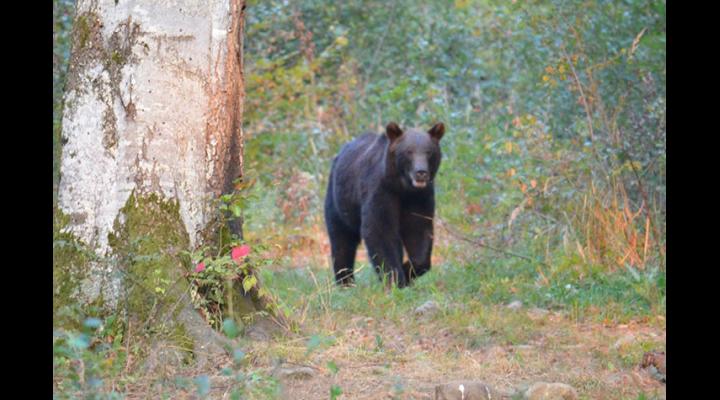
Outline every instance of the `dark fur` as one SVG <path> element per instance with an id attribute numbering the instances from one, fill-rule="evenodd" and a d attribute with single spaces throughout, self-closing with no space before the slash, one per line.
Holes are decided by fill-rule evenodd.
<path id="1" fill-rule="evenodd" d="M 335 275 L 337 284 L 349 284 L 353 282 L 353 269 L 356 251 L 361 239 L 365 244 L 373 265 L 380 276 L 386 275 L 400 287 L 407 286 L 413 279 L 426 273 L 431 267 L 430 263 L 433 239 L 434 193 L 433 182 L 440 165 L 441 157 L 439 142 L 444 132 L 444 126 L 438 123 L 428 132 L 411 129 L 403 133 L 396 124 L 392 123 L 387 126 L 385 135 L 366 133 L 344 146 L 333 161 L 325 203 L 325 218 L 330 241 Z M 403 263 L 403 246 L 410 260 Z"/>

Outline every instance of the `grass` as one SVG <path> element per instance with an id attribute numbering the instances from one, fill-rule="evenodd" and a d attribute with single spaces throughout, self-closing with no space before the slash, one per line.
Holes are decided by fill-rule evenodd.
<path id="1" fill-rule="evenodd" d="M 484 308 L 500 305 L 519 299 L 525 306 L 570 312 L 579 322 L 584 320 L 624 322 L 632 318 L 664 315 L 665 274 L 649 272 L 641 273 L 625 270 L 609 273 L 590 272 L 580 275 L 576 270 L 539 268 L 523 261 L 496 259 L 491 261 L 461 265 L 447 263 L 433 267 L 432 272 L 417 280 L 411 290 L 386 290 L 367 263 L 355 267 L 359 269 L 356 288 L 344 290 L 333 290 L 330 269 L 325 267 L 279 268 L 263 272 L 264 282 L 289 306 L 301 313 L 336 312 L 381 316 L 394 320 L 402 319 L 427 300 L 433 300 L 442 305 L 461 305 Z"/>
<path id="2" fill-rule="evenodd" d="M 581 399 L 631 399 L 663 397 L 665 387 L 638 367 L 645 351 L 665 349 L 665 272 L 656 268 L 637 269 L 630 267 L 610 269 L 561 252 L 546 259 L 550 266 L 499 253 L 454 238 L 448 229 L 437 228 L 432 270 L 407 289 L 388 289 L 377 277 L 361 248 L 356 265 L 356 287 L 340 289 L 333 284 L 327 238 L 322 222 L 312 204 L 307 211 L 313 218 L 278 221 L 283 202 L 274 199 L 271 206 L 259 207 L 274 191 L 265 191 L 247 210 L 252 217 L 245 235 L 249 243 L 262 243 L 267 267 L 261 270 L 261 284 L 272 292 L 290 316 L 299 323 L 300 330 L 265 343 L 241 339 L 239 345 L 246 355 L 240 367 L 230 358 L 219 363 L 217 371 L 178 371 L 185 383 L 177 384 L 177 378 L 141 374 L 121 342 L 113 345 L 111 353 L 126 364 L 121 372 L 100 369 L 97 373 L 115 393 L 152 397 L 191 398 L 199 393 L 209 393 L 209 398 L 217 398 L 230 388 L 240 388 L 252 398 L 327 398 L 341 389 L 340 398 L 381 398 L 424 399 L 436 384 L 459 379 L 479 379 L 506 391 L 515 391 L 536 381 L 565 382 L 577 389 Z M 62 370 L 72 371 L 74 359 L 102 368 L 108 355 L 86 351 L 81 355 L 59 357 L 57 378 L 74 383 L 74 375 L 62 374 Z M 276 366 L 285 363 L 309 366 L 318 372 L 311 378 L 277 382 L 271 376 Z M 430 300 L 439 305 L 437 314 L 417 317 L 414 309 Z M 522 243 L 510 249 L 534 257 L 538 253 Z M 523 306 L 512 310 L 506 305 L 518 299 Z M 616 347 L 619 340 L 629 335 L 633 338 Z M 445 207 L 441 215 L 447 215 L 455 208 Z M 240 375 L 227 376 L 219 371 L 231 371 Z M 232 381 L 242 375 L 242 384 Z M 464 232 L 463 226 L 454 226 L 457 231 Z M 265 214 L 253 212 L 263 207 Z"/>
<path id="3" fill-rule="evenodd" d="M 634 399 L 661 396 L 665 388 L 639 372 L 638 365 L 645 351 L 664 350 L 665 283 L 663 272 L 622 269 L 613 272 L 571 265 L 552 267 L 532 265 L 524 260 L 474 255 L 469 263 L 458 263 L 449 258 L 439 263 L 409 289 L 387 289 L 360 255 L 356 268 L 356 286 L 351 289 L 334 287 L 330 268 L 316 261 L 297 267 L 308 259 L 291 252 L 277 260 L 286 260 L 262 272 L 262 281 L 301 323 L 301 336 L 253 347 L 257 362 L 270 364 L 278 360 L 321 367 L 330 360 L 338 363 L 340 371 L 335 379 L 351 399 L 368 389 L 367 382 L 374 382 L 374 395 L 365 398 L 381 398 L 380 392 L 394 398 L 424 398 L 422 394 L 433 388 L 427 383 L 480 376 L 500 388 L 516 388 L 519 384 L 542 380 L 565 382 L 575 386 L 582 398 Z M 297 398 L 312 398 L 330 390 L 330 373 L 312 379 L 311 383 L 294 381 L 289 385 Z M 436 301 L 440 310 L 435 315 L 420 317 L 414 314 L 415 308 L 429 300 Z M 636 338 L 617 348 L 613 345 L 629 332 Z M 308 343 L 319 338 L 327 344 L 308 352 Z M 522 307 L 514 311 L 506 306 L 514 300 L 521 300 Z"/>
<path id="4" fill-rule="evenodd" d="M 360 250 L 356 271 L 356 287 L 342 289 L 334 285 L 330 268 L 323 261 L 324 245 L 321 228 L 306 230 L 315 240 L 301 240 L 299 245 L 271 246 L 266 256 L 275 262 L 261 273 L 261 282 L 300 325 L 299 331 L 263 343 L 241 338 L 239 346 L 246 355 L 240 365 L 228 357 L 212 371 L 178 371 L 185 383 L 179 386 L 176 378 L 141 374 L 127 361 L 122 373 L 105 374 L 107 382 L 113 382 L 113 391 L 130 396 L 168 395 L 172 398 L 191 398 L 201 392 L 213 399 L 238 386 L 233 380 L 241 375 L 245 393 L 256 393 L 248 398 L 288 398 L 307 399 L 326 398 L 340 390 L 340 398 L 369 398 L 426 399 L 436 384 L 459 379 L 479 379 L 509 393 L 538 381 L 563 382 L 574 386 L 582 399 L 615 399 L 662 398 L 665 387 L 638 367 L 644 352 L 665 349 L 664 273 L 623 269 L 611 272 L 567 262 L 554 266 L 537 266 L 517 258 L 496 256 L 454 243 L 452 251 L 448 251 L 446 238 L 438 238 L 438 260 L 431 271 L 406 289 L 387 288 L 377 277 Z M 270 376 L 279 364 L 310 366 L 317 373 L 311 378 L 278 381 Z M 439 305 L 437 313 L 418 317 L 414 309 L 431 299 Z M 79 358 L 103 366 L 103 354 L 87 353 Z M 127 360 L 120 343 L 112 347 L 118 359 Z M 506 306 L 517 299 L 523 305 L 514 310 Z M 466 257 L 453 257 L 453 252 L 463 252 Z"/>

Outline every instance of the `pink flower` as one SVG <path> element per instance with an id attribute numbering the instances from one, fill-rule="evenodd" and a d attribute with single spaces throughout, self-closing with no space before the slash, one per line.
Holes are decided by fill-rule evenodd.
<path id="1" fill-rule="evenodd" d="M 250 251 L 250 247 L 247 245 L 241 245 L 243 246 L 238 246 L 233 248 L 231 253 L 231 257 L 234 261 L 238 261 L 243 257 L 247 256 L 248 255 Z"/>
<path id="2" fill-rule="evenodd" d="M 195 272 L 200 272 L 204 270 L 205 269 L 205 265 L 204 262 L 200 262 L 199 265 L 198 263 L 195 269 Z"/>

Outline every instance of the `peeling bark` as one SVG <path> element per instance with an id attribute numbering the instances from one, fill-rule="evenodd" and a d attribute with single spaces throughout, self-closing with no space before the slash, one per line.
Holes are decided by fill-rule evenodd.
<path id="1" fill-rule="evenodd" d="M 121 305 L 123 294 L 137 295 L 133 288 L 133 278 L 150 287 L 147 268 L 158 268 L 158 275 L 169 281 L 182 282 L 186 269 L 173 252 L 203 244 L 214 232 L 217 215 L 211 200 L 234 190 L 233 181 L 242 175 L 242 104 L 244 95 L 242 64 L 244 0 L 211 0 L 207 2 L 159 0 L 122 1 L 108 0 L 78 0 L 62 125 L 63 143 L 57 211 L 66 217 L 60 232 L 90 249 L 97 256 L 84 264 L 83 282 L 73 286 L 72 298 L 85 303 L 101 298 L 107 307 L 114 309 Z M 160 312 L 155 318 L 169 320 L 193 338 L 196 349 L 204 347 L 216 352 L 220 347 L 217 338 L 210 343 L 206 339 L 214 336 L 189 306 L 186 281 L 164 294 L 168 303 L 177 303 L 171 314 L 143 308 L 141 302 L 130 312 L 150 318 L 151 311 Z M 160 252 L 162 263 L 137 262 L 136 245 L 144 240 L 154 242 L 144 249 Z M 55 285 L 65 276 L 59 268 Z M 69 291 L 70 285 L 64 285 L 62 291 Z"/>
<path id="2" fill-rule="evenodd" d="M 74 38 L 63 122 L 64 145 L 61 168 L 60 209 L 69 214 L 82 214 L 86 220 L 67 228 L 86 242 L 95 244 L 102 253 L 107 252 L 107 234 L 111 231 L 114 218 L 133 190 L 160 193 L 167 198 L 179 198 L 181 206 L 181 215 L 192 244 L 197 243 L 198 235 L 212 214 L 207 208 L 207 198 L 232 190 L 232 180 L 242 175 L 242 132 L 241 125 L 243 89 L 242 56 L 243 2 L 238 0 L 212 1 L 208 3 L 149 1 L 134 2 L 79 1 L 77 7 L 78 21 Z"/>

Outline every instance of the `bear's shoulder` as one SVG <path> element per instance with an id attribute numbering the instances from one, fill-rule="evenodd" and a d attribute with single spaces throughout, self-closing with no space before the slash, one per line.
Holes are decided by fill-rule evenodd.
<path id="1" fill-rule="evenodd" d="M 364 146 L 367 145 L 372 145 L 376 142 L 382 142 L 382 139 L 387 137 L 384 135 L 379 134 L 369 131 L 360 135 L 352 141 L 358 145 Z"/>

